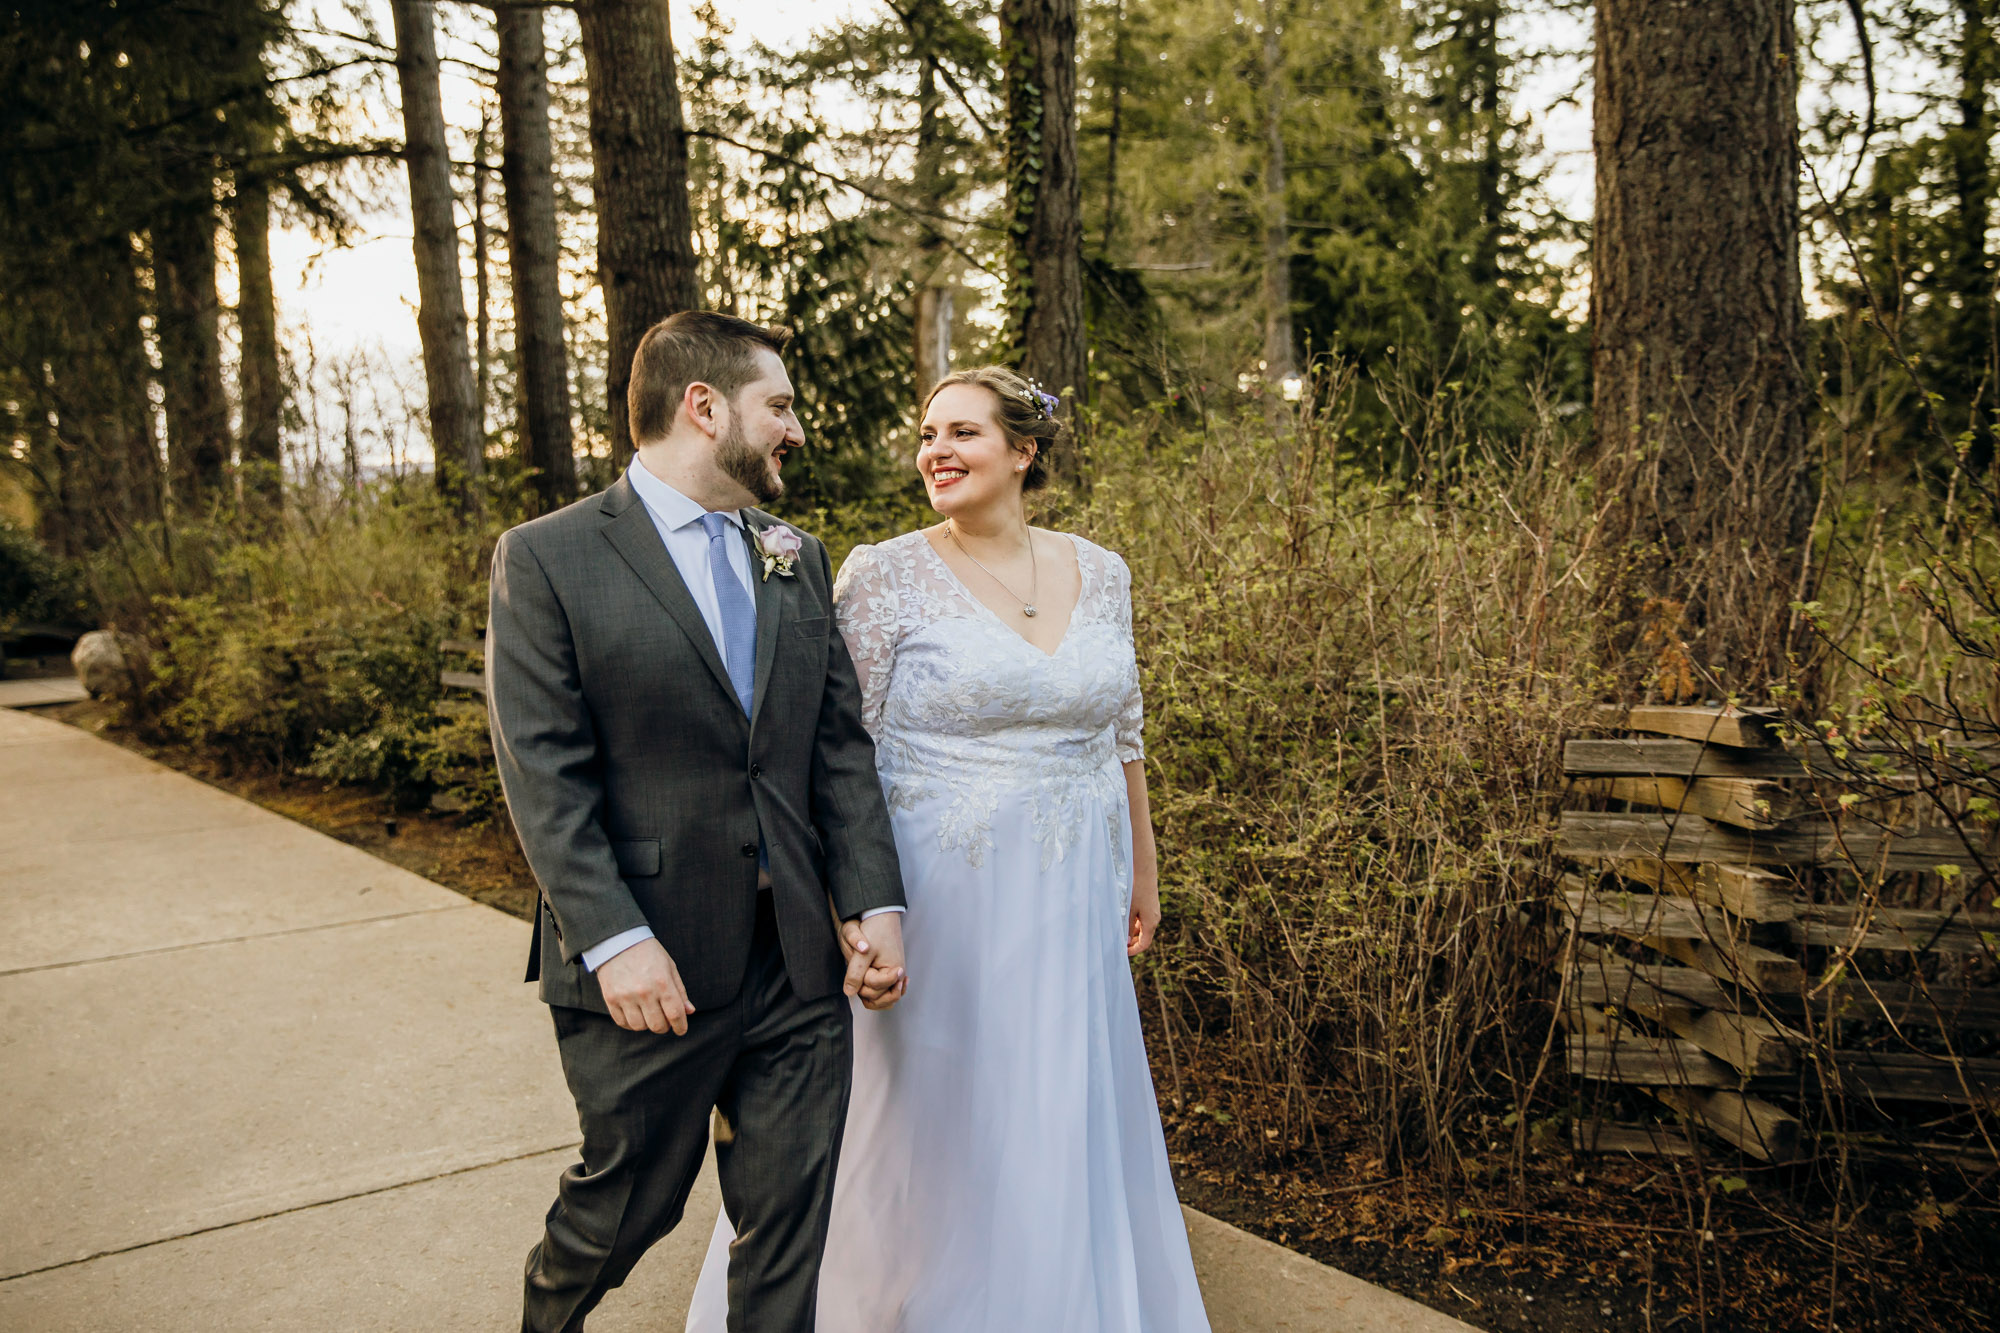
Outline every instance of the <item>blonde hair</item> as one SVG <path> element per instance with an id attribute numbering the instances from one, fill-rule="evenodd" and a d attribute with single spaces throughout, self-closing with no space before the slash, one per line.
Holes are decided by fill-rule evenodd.
<path id="1" fill-rule="evenodd" d="M 1055 417 L 1052 394 L 1045 399 L 1033 384 L 1009 367 L 990 365 L 952 372 L 936 383 L 924 399 L 923 410 L 926 414 L 934 397 L 946 387 L 961 384 L 978 386 L 991 392 L 997 401 L 996 422 L 1012 447 L 1024 452 L 1031 441 L 1035 447 L 1022 481 L 1025 492 L 1039 489 L 1048 482 L 1048 455 L 1054 447 L 1068 444 L 1072 436 L 1069 424 Z"/>

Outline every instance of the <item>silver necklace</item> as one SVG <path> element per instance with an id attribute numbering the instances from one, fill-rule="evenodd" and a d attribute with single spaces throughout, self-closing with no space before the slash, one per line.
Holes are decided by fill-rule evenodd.
<path id="1" fill-rule="evenodd" d="M 1038 593 L 1038 565 L 1031 530 L 1029 540 L 1031 563 L 1031 592 L 1029 598 L 1022 598 L 1003 581 L 967 550 L 957 536 L 954 522 L 947 520 L 947 534 L 963 555 L 1011 596 L 1022 602 L 1022 615 L 1032 618 L 1038 615 L 1036 600 Z"/>

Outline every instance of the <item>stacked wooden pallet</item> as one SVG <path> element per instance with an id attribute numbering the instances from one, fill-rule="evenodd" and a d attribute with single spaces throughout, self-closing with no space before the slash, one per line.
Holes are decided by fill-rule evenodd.
<path id="1" fill-rule="evenodd" d="M 1573 865 L 1560 897 L 1559 1000 L 1572 1075 L 1634 1088 L 1677 1112 L 1683 1121 L 1767 1162 L 1789 1161 L 1811 1150 L 1812 1139 L 1796 1108 L 1832 1095 L 1872 1102 L 2000 1106 L 2000 1059 L 1958 1055 L 1968 1030 L 2000 1030 L 2000 989 L 1967 983 L 2000 951 L 2000 915 L 1845 905 L 1836 887 L 1957 865 L 1969 876 L 1978 863 L 1957 831 L 1919 822 L 1893 781 L 1870 783 L 1866 797 L 1841 790 L 1849 769 L 1821 747 L 1783 745 L 1769 711 L 1659 707 L 1615 710 L 1604 728 L 1642 734 L 1569 741 L 1564 758 L 1573 797 L 1625 807 L 1616 813 L 1565 811 L 1560 849 Z M 1587 1150 L 1689 1151 L 1688 1140 L 1663 1127 L 1590 1123 L 1579 1126 L 1578 1145 Z M 1889 1051 L 1841 1046 L 1829 1036 L 1887 1017 L 1897 1033 L 1923 1027 L 1936 1039 Z M 1855 965 L 1858 953 L 1899 953 L 1916 964 L 1872 969 Z M 1940 969 L 1928 961 L 1942 956 L 1971 964 Z"/>

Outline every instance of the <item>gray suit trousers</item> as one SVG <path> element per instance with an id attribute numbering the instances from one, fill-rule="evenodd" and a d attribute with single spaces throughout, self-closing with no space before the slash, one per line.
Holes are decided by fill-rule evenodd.
<path id="1" fill-rule="evenodd" d="M 760 893 L 752 949 L 742 987 L 728 1004 L 694 1013 L 686 1036 L 627 1031 L 593 1010 L 552 1005 L 562 1062 L 577 1105 L 584 1138 L 581 1162 L 564 1173 L 541 1240 L 527 1258 L 524 1333 L 573 1333 L 608 1291 L 622 1284 L 641 1255 L 679 1222 L 707 1146 L 711 1106 L 731 1132 L 717 1137 L 717 1165 L 725 1207 L 738 1235 L 729 1260 L 729 1333 L 814 1333 L 817 1284 L 851 1082 L 852 1016 L 844 993 L 802 1001 L 791 987 L 768 893 Z"/>

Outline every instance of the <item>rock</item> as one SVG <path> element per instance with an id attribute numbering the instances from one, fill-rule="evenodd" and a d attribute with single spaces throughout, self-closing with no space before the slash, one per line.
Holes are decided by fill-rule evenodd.
<path id="1" fill-rule="evenodd" d="M 85 634 L 78 641 L 71 655 L 71 661 L 78 679 L 91 695 L 102 698 L 129 692 L 133 684 L 129 650 L 137 646 L 126 636 L 102 630 Z"/>

